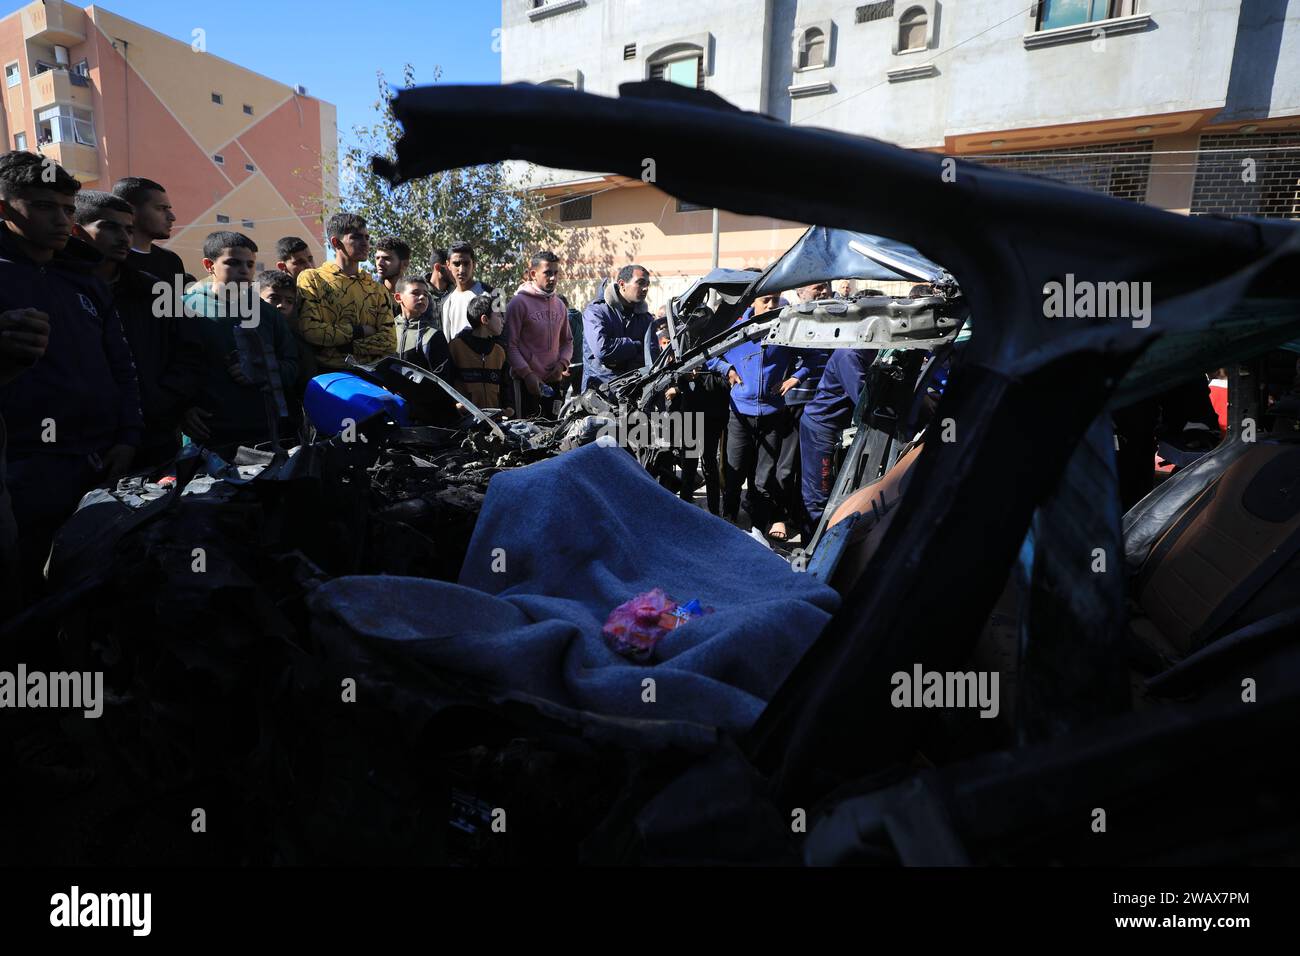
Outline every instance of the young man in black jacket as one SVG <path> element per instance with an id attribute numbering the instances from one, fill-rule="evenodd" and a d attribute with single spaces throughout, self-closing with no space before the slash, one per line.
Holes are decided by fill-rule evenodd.
<path id="1" fill-rule="evenodd" d="M 179 255 L 155 243 L 169 238 L 176 218 L 164 187 L 155 181 L 139 177 L 125 177 L 113 185 L 113 195 L 131 204 L 135 213 L 135 230 L 129 260 L 136 269 L 156 276 L 171 285 L 179 275 L 182 288 L 195 280 L 186 271 Z"/>
<path id="2" fill-rule="evenodd" d="M 449 268 L 449 252 L 443 248 L 434 248 L 430 260 L 430 271 L 424 275 L 429 285 L 430 306 L 435 317 L 441 322 L 442 302 L 457 286 Z"/>
<path id="3" fill-rule="evenodd" d="M 139 390 L 132 358 L 105 284 L 92 273 L 99 258 L 82 251 L 65 252 L 73 225 L 79 182 L 59 166 L 33 153 L 14 151 L 0 158 L 0 318 L 35 310 L 49 321 L 48 345 L 42 357 L 13 382 L 0 387 L 0 410 L 9 431 L 7 482 L 19 535 L 24 576 L 30 587 L 38 587 L 52 537 L 90 488 L 115 481 L 130 468 L 142 431 Z"/>
<path id="4" fill-rule="evenodd" d="M 204 367 L 204 355 L 192 321 L 177 313 L 172 283 L 133 267 L 130 255 L 134 224 L 134 209 L 128 202 L 103 191 L 83 190 L 77 194 L 74 237 L 68 241 L 71 249 L 86 244 L 102 257 L 94 272 L 109 285 L 117 312 L 133 356 L 140 387 L 144 432 L 133 466 L 140 469 L 168 461 L 180 450 L 179 428 L 183 414 L 195 402 Z"/>
<path id="5" fill-rule="evenodd" d="M 411 257 L 410 245 L 395 236 L 381 237 L 375 244 L 374 253 L 375 277 L 389 293 L 393 301 L 393 313 L 395 318 L 401 315 L 401 308 L 397 300 L 397 283 L 407 272 Z"/>

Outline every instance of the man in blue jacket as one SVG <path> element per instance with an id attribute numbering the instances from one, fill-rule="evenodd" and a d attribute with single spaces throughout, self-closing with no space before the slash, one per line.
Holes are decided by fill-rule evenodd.
<path id="1" fill-rule="evenodd" d="M 810 535 L 822 517 L 835 477 L 832 471 L 834 451 L 845 428 L 852 422 L 853 414 L 863 390 L 866 372 L 878 354 L 876 350 L 843 349 L 834 351 L 826 364 L 814 398 L 806 404 L 798 425 L 800 440 L 802 496 L 810 524 L 805 530 L 806 535 Z"/>
<path id="2" fill-rule="evenodd" d="M 844 429 L 848 427 L 862 392 L 866 372 L 878 354 L 877 350 L 838 350 L 831 352 L 814 391 L 814 397 L 805 404 L 797 425 L 799 436 L 802 498 L 808 521 L 804 534 L 811 535 L 822 516 L 835 476 L 831 473 L 834 451 Z M 867 288 L 856 297 L 884 296 L 882 291 Z"/>
<path id="3" fill-rule="evenodd" d="M 786 403 L 792 419 L 792 452 L 795 468 L 793 484 L 796 489 L 796 521 L 807 525 L 808 517 L 803 506 L 802 496 L 797 491 L 802 481 L 801 420 L 807 405 L 814 397 L 827 362 L 832 354 L 830 349 L 799 349 L 797 368 L 801 374 L 801 382 L 786 395 Z M 800 302 L 809 302 L 832 298 L 830 283 L 824 281 L 807 285 L 796 290 Z"/>
<path id="4" fill-rule="evenodd" d="M 642 367 L 645 356 L 645 342 L 651 319 L 646 300 L 650 283 L 649 271 L 641 265 L 625 265 L 618 273 L 615 282 L 606 284 L 602 295 L 587 306 L 582 315 L 583 390 L 598 384 L 606 383 L 625 373 Z"/>
<path id="5" fill-rule="evenodd" d="M 105 284 L 92 273 L 99 255 L 62 256 L 72 231 L 78 181 L 56 164 L 31 153 L 14 151 L 0 157 L 0 313 L 7 317 L 31 309 L 46 316 L 49 328 L 46 352 L 23 374 L 0 388 L 0 412 L 8 427 L 7 483 L 19 535 L 23 573 L 29 588 L 37 587 L 54 532 L 75 509 L 84 493 L 99 484 L 113 482 L 129 469 L 142 432 L 139 390 L 132 358 Z"/>
<path id="6" fill-rule="evenodd" d="M 792 417 L 786 406 L 786 393 L 799 384 L 807 370 L 796 370 L 798 350 L 783 346 L 766 346 L 756 342 L 746 342 L 734 347 L 708 365 L 726 377 L 731 387 L 730 400 L 731 412 L 727 427 L 723 517 L 732 522 L 737 521 L 742 483 L 748 480 L 750 488 L 747 508 L 755 526 L 766 531 L 773 540 L 784 541 L 788 536 L 787 522 L 794 517 Z M 733 328 L 760 314 L 785 306 L 786 302 L 774 296 L 761 296 L 744 312 Z"/>

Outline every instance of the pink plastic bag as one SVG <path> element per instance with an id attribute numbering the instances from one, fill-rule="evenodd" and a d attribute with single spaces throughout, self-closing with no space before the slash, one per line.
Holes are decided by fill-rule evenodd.
<path id="1" fill-rule="evenodd" d="M 602 630 L 603 637 L 610 648 L 621 655 L 640 662 L 649 660 L 658 641 L 665 635 L 693 618 L 711 612 L 713 608 L 702 608 L 697 599 L 680 605 L 658 587 L 649 592 L 638 595 L 618 606 L 610 615 Z"/>

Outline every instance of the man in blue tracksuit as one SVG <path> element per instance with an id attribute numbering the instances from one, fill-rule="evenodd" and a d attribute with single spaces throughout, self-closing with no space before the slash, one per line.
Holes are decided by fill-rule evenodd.
<path id="1" fill-rule="evenodd" d="M 833 455 L 841 433 L 850 423 L 863 389 L 866 372 L 878 354 L 876 350 L 841 349 L 833 352 L 825 367 L 815 397 L 806 404 L 799 425 L 802 478 L 802 498 L 810 523 L 805 533 L 810 535 L 822 517 L 835 477 L 832 472 Z"/>
<path id="2" fill-rule="evenodd" d="M 876 350 L 836 350 L 830 354 L 821 373 L 812 398 L 804 405 L 797 427 L 799 435 L 802 499 L 808 523 L 804 533 L 809 537 L 820 520 L 836 476 L 831 473 L 833 454 L 841 433 L 850 423 L 862 392 L 866 372 L 878 354 Z M 874 289 L 864 289 L 860 297 L 880 296 L 884 293 Z"/>
<path id="3" fill-rule="evenodd" d="M 794 465 L 793 423 L 784 396 L 802 380 L 803 375 L 796 371 L 797 351 L 786 346 L 768 346 L 746 341 L 709 363 L 710 368 L 722 374 L 731 385 L 731 412 L 727 428 L 723 517 L 733 522 L 737 520 L 742 482 L 749 481 L 748 510 L 756 528 L 767 529 L 770 537 L 781 542 L 788 536 L 786 521 L 792 518 L 795 490 L 792 484 Z M 773 296 L 762 296 L 735 322 L 737 327 L 751 317 L 787 304 Z"/>
<path id="4" fill-rule="evenodd" d="M 621 268 L 615 281 L 606 284 L 601 295 L 584 309 L 582 319 L 583 390 L 598 384 L 604 384 L 627 372 L 641 368 L 645 359 L 646 335 L 651 323 L 651 316 L 645 301 L 650 285 L 649 271 L 636 264 Z"/>
<path id="5" fill-rule="evenodd" d="M 42 355 L 10 383 L 0 387 L 0 411 L 8 430 L 7 473 L 0 481 L 7 486 L 18 531 L 22 571 L 29 599 L 34 597 L 53 535 L 75 509 L 83 494 L 97 485 L 114 481 L 129 469 L 143 431 L 138 382 L 133 360 L 106 284 L 92 273 L 101 257 L 92 251 L 67 252 L 80 184 L 61 167 L 47 165 L 35 154 L 15 150 L 0 157 L 0 302 L 0 324 L 11 335 L 16 315 L 30 312 L 48 323 L 48 344 Z"/>

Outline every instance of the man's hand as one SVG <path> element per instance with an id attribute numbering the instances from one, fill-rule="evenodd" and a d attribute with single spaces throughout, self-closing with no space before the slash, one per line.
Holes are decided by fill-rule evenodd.
<path id="1" fill-rule="evenodd" d="M 670 402 L 678 396 L 679 390 L 675 385 L 665 390 L 664 395 L 666 400 Z"/>
<path id="2" fill-rule="evenodd" d="M 779 393 L 782 397 L 792 388 L 799 384 L 799 379 L 792 377 L 782 382 L 779 389 Z"/>
<path id="3" fill-rule="evenodd" d="M 32 308 L 5 311 L 0 314 L 0 383 L 8 382 L 33 365 L 42 357 L 47 347 L 50 328 L 48 314 Z"/>
<path id="4" fill-rule="evenodd" d="M 524 381 L 524 385 L 530 394 L 536 397 L 541 397 L 541 392 L 540 388 L 541 382 L 537 375 L 530 371 Z"/>
<path id="5" fill-rule="evenodd" d="M 728 369 L 727 378 L 729 384 L 734 387 L 742 384 L 742 380 L 741 378 L 734 368 Z"/>
<path id="6" fill-rule="evenodd" d="M 211 436 L 210 430 L 206 425 L 203 419 L 212 418 L 212 413 L 197 407 L 190 407 L 182 417 L 181 425 L 184 432 L 194 438 L 205 440 Z"/>
<path id="7" fill-rule="evenodd" d="M 114 484 L 128 472 L 137 450 L 131 446 L 119 444 L 111 447 L 103 456 L 105 479 L 109 484 Z"/>

